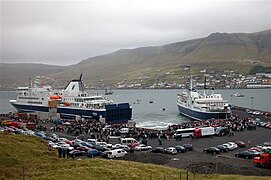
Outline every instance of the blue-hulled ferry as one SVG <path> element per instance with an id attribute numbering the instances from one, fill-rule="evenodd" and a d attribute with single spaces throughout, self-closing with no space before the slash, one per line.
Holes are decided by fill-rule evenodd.
<path id="1" fill-rule="evenodd" d="M 213 89 L 211 93 L 206 93 L 206 92 L 205 88 L 203 94 L 201 94 L 194 89 L 192 83 L 192 75 L 191 78 L 190 83 L 190 87 L 189 89 L 182 92 L 177 96 L 177 105 L 180 113 L 183 115 L 195 120 L 201 120 L 222 119 L 226 119 L 231 117 L 232 113 L 231 114 L 231 109 L 227 101 L 222 98 L 221 94 L 215 94 Z"/>
<path id="2" fill-rule="evenodd" d="M 55 108 L 58 114 L 62 117 L 70 118 L 78 116 L 82 118 L 93 119 L 99 120 L 104 119 L 108 123 L 127 123 L 132 117 L 132 106 L 128 103 L 121 103 L 117 104 L 112 101 L 107 99 L 100 95 L 90 95 L 86 93 L 81 74 L 79 79 L 71 80 L 67 86 L 63 90 L 59 91 L 53 90 L 51 86 L 33 87 L 20 87 L 17 89 L 18 95 L 16 100 L 10 100 L 10 103 L 16 108 L 18 112 L 50 112 L 50 110 Z"/>

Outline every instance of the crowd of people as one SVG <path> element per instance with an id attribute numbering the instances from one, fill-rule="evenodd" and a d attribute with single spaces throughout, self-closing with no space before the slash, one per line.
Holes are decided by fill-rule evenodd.
<path id="1" fill-rule="evenodd" d="M 251 118 L 240 118 L 236 116 L 231 117 L 233 118 L 225 119 L 217 119 L 202 121 L 195 121 L 187 122 L 176 125 L 172 125 L 168 127 L 169 132 L 170 131 L 180 129 L 198 127 L 210 127 L 208 126 L 217 127 L 228 127 L 230 130 L 235 131 L 242 131 L 246 129 L 249 130 L 256 130 L 256 121 Z"/>

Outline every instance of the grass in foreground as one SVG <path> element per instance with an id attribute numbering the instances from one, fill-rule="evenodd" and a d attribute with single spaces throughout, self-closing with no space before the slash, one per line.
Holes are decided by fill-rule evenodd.
<path id="1" fill-rule="evenodd" d="M 27 179 L 186 179 L 186 171 L 157 165 L 148 164 L 126 161 L 108 160 L 97 158 L 81 160 L 61 159 L 57 157 L 57 151 L 48 151 L 47 142 L 37 137 L 18 135 L 13 135 L 4 133 L 0 133 L 0 179 L 23 179 L 23 175 Z M 231 179 L 229 180 L 238 179 L 244 180 L 251 179 L 268 179 L 268 177 L 239 176 L 235 175 L 220 175 L 216 174 L 210 175 L 202 175 L 189 173 L 189 179 Z"/>

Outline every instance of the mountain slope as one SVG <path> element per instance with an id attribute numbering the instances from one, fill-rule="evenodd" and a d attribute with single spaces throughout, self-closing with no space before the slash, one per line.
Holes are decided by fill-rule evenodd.
<path id="1" fill-rule="evenodd" d="M 205 68 L 218 69 L 225 69 L 238 71 L 246 75 L 253 67 L 252 61 L 257 61 L 259 65 L 264 67 L 271 66 L 271 30 L 268 30 L 260 32 L 247 34 L 243 33 L 212 33 L 208 37 L 180 42 L 160 46 L 150 47 L 142 47 L 134 49 L 124 49 L 108 54 L 87 59 L 78 63 L 78 64 L 65 67 L 54 66 L 35 64 L 1 64 L 1 82 L 3 86 L 7 83 L 27 82 L 29 78 L 38 75 L 49 75 L 59 81 L 62 86 L 69 80 L 79 76 L 81 71 L 83 71 L 85 82 L 89 85 L 93 84 L 108 85 L 113 84 L 125 80 L 130 82 L 143 77 L 148 77 L 146 81 L 153 82 L 160 80 L 164 80 L 177 81 L 178 77 L 184 74 L 182 67 L 186 64 L 190 64 L 197 70 Z M 171 75 L 166 75 L 169 71 Z"/>
<path id="2" fill-rule="evenodd" d="M 61 79 L 65 77 L 72 78 L 82 70 L 83 70 L 85 78 L 90 82 L 98 82 L 99 80 L 103 80 L 103 82 L 115 82 L 124 79 L 131 80 L 140 76 L 149 76 L 155 79 L 157 76 L 161 76 L 168 71 L 181 71 L 180 66 L 184 64 L 192 64 L 195 68 L 200 67 L 221 66 L 234 70 L 241 70 L 237 68 L 243 67 L 242 71 L 247 74 L 251 67 L 251 61 L 257 60 L 264 66 L 271 65 L 270 59 L 271 55 L 271 30 L 261 32 L 248 34 L 240 33 L 235 33 L 231 34 L 225 33 L 214 33 L 205 38 L 203 38 L 170 44 L 162 46 L 152 47 L 144 47 L 133 49 L 123 49 L 110 54 L 90 58 L 75 65 L 67 68 L 67 70 L 59 73 L 55 76 Z"/>
<path id="3" fill-rule="evenodd" d="M 19 84 L 20 86 L 27 85 L 28 85 L 29 79 L 30 78 L 34 78 L 35 76 L 39 76 L 52 74 L 57 73 L 64 70 L 67 67 L 61 66 L 56 66 L 50 65 L 38 64 L 18 63 L 14 64 L 0 63 L 0 76 L 1 84 L 4 86 L 9 87 L 13 87 L 13 84 Z"/>

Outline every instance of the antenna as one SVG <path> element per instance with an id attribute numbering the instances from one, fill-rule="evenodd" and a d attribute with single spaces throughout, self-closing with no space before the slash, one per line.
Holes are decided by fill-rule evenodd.
<path id="1" fill-rule="evenodd" d="M 81 81 L 82 79 L 82 69 L 81 72 L 79 80 Z"/>
<path id="2" fill-rule="evenodd" d="M 206 95 L 206 91 L 205 93 L 206 87 L 206 75 L 203 77 L 205 77 L 204 82 L 204 95 Z"/>
<path id="3" fill-rule="evenodd" d="M 32 78 L 28 78 L 29 80 L 29 87 L 32 88 Z"/>

